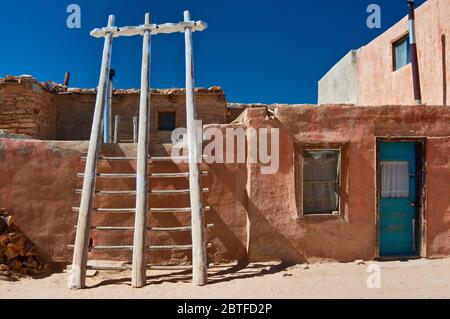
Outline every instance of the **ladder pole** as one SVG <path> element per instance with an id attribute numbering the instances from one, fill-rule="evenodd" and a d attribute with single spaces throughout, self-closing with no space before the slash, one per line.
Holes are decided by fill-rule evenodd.
<path id="1" fill-rule="evenodd" d="M 186 102 L 187 124 L 187 131 L 190 177 L 189 176 L 190 188 L 190 198 L 191 204 L 192 226 L 193 284 L 196 286 L 202 286 L 207 284 L 207 260 L 204 221 L 204 215 L 200 179 L 200 164 L 197 160 L 201 158 L 201 151 L 199 145 L 199 138 L 197 135 L 195 102 L 194 89 L 193 50 L 192 39 L 192 30 L 188 27 L 185 28 L 186 64 Z M 184 11 L 184 22 L 190 22 L 190 15 L 189 11 Z"/>
<path id="2" fill-rule="evenodd" d="M 143 288 L 146 284 L 146 271 L 147 265 L 146 261 L 147 247 L 147 231 L 148 227 L 147 223 L 148 207 L 148 161 L 149 137 L 150 81 L 151 55 L 151 30 L 145 30 L 143 37 L 143 50 L 141 78 L 141 88 L 138 135 L 137 167 L 136 188 L 136 203 L 135 224 L 133 254 L 132 275 L 132 287 L 137 288 Z M 145 14 L 145 24 L 150 26 L 150 13 Z"/>
<path id="3" fill-rule="evenodd" d="M 112 33 L 108 33 L 105 37 L 101 69 L 93 120 L 85 171 L 85 175 L 82 194 L 74 249 L 72 269 L 70 273 L 68 286 L 72 289 L 80 289 L 85 287 L 86 272 L 88 255 L 88 249 L 90 237 L 93 199 L 95 190 L 97 165 L 100 144 L 101 140 L 102 120 L 107 94 L 107 90 L 111 59 L 113 37 Z M 109 15 L 108 27 L 114 27 L 115 16 Z"/>

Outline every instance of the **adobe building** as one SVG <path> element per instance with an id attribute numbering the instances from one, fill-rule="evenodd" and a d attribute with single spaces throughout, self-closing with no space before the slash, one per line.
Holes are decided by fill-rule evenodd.
<path id="1" fill-rule="evenodd" d="M 410 105 L 414 100 L 413 92 L 412 71 L 409 55 L 409 40 L 408 15 L 384 33 L 368 44 L 356 50 L 352 50 L 327 73 L 319 82 L 319 104 L 348 104 L 374 106 L 393 104 L 394 105 Z M 422 103 L 430 105 L 448 105 L 449 84 L 448 61 L 449 50 L 448 37 L 450 29 L 449 15 L 450 9 L 450 2 L 446 0 L 429 0 L 415 10 L 416 36 L 419 69 L 422 93 Z"/>
<path id="2" fill-rule="evenodd" d="M 202 163 L 202 186 L 209 190 L 204 194 L 206 223 L 213 226 L 208 229 L 209 262 L 248 261 L 256 262 L 278 260 L 299 263 L 305 262 L 371 260 L 379 258 L 441 258 L 450 256 L 450 109 L 445 102 L 449 80 L 448 63 L 442 62 L 443 44 L 449 30 L 450 3 L 445 0 L 430 0 L 417 10 L 417 38 L 424 105 L 414 105 L 410 67 L 406 60 L 404 68 L 393 70 L 393 44 L 408 33 L 405 19 L 370 44 L 344 58 L 319 84 L 320 105 L 244 105 L 227 103 L 224 92 L 218 87 L 196 90 L 197 111 L 205 129 L 214 128 L 224 131 L 231 128 L 249 129 L 278 128 L 280 133 L 279 148 L 280 168 L 275 174 L 261 174 L 261 164 L 247 160 L 243 163 Z M 55 262 L 70 263 L 80 200 L 81 180 L 95 101 L 95 90 L 75 89 L 51 83 L 40 83 L 31 77 L 6 77 L 0 80 L 0 147 L 0 205 L 13 213 L 17 224 L 38 246 L 42 255 Z M 185 90 L 152 90 L 151 101 L 151 156 L 170 156 L 171 129 L 185 126 Z M 160 213 L 166 207 L 187 207 L 189 199 L 184 193 L 173 197 L 150 195 L 150 205 L 154 212 L 149 217 L 150 226 L 162 230 L 149 235 L 150 245 L 190 245 L 190 234 L 163 231 L 171 227 L 190 225 L 190 216 L 183 211 Z M 133 139 L 132 117 L 138 114 L 139 90 L 114 90 L 112 114 L 122 116 L 120 137 L 124 140 Z M 133 233 L 125 231 L 108 232 L 93 229 L 92 240 L 96 245 L 133 244 Z M 191 259 L 190 251 L 165 250 L 148 252 L 151 263 L 173 264 L 188 263 Z M 114 214 L 94 214 L 93 225 L 133 226 L 134 214 Z M 154 175 L 149 178 L 150 189 L 170 190 L 188 187 L 186 177 L 164 178 Z M 129 157 L 136 155 L 136 143 L 102 144 L 101 155 Z M 113 172 L 134 173 L 137 167 L 133 160 L 117 162 L 99 161 L 98 173 L 105 174 Z M 137 186 L 134 179 L 97 179 L 97 189 L 132 191 Z M 94 207 L 134 207 L 134 197 L 100 196 L 95 197 Z M 177 164 L 171 161 L 149 161 L 152 174 L 186 172 L 186 164 Z M 94 251 L 89 253 L 89 259 L 130 261 L 130 251 Z"/>

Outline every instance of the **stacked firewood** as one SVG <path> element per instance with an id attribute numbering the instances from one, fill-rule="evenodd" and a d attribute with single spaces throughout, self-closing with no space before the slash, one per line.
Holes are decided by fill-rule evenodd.
<path id="1" fill-rule="evenodd" d="M 36 275 L 42 272 L 42 264 L 38 260 L 35 246 L 14 224 L 13 218 L 5 209 L 1 208 L 0 211 L 0 280 L 9 280 L 13 274 L 22 275 Z"/>

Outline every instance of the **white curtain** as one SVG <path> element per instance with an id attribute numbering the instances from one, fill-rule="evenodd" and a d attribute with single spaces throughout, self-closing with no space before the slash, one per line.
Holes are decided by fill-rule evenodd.
<path id="1" fill-rule="evenodd" d="M 409 161 L 381 161 L 381 194 L 382 198 L 409 198 Z"/>

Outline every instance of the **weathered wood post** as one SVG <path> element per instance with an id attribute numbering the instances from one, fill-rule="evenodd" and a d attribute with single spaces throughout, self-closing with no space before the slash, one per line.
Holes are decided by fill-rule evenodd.
<path id="1" fill-rule="evenodd" d="M 192 32 L 190 28 L 186 26 L 185 31 L 186 59 L 186 96 L 187 130 L 190 175 L 189 179 L 190 185 L 190 194 L 192 221 L 192 237 L 193 259 L 193 283 L 197 286 L 207 285 L 207 259 L 205 235 L 204 210 L 203 207 L 202 192 L 200 180 L 200 164 L 198 159 L 202 158 L 197 134 L 196 119 L 196 111 L 194 91 L 193 49 L 192 42 Z M 190 22 L 190 15 L 189 11 L 184 11 L 184 22 Z"/>
<path id="2" fill-rule="evenodd" d="M 120 142 L 119 135 L 119 134 L 120 116 L 118 115 L 115 116 L 114 131 L 114 144 L 118 144 Z"/>
<path id="3" fill-rule="evenodd" d="M 138 143 L 138 137 L 139 131 L 138 133 L 139 127 L 139 117 L 137 116 L 133 116 L 133 143 L 136 144 Z"/>
<path id="4" fill-rule="evenodd" d="M 83 187 L 75 243 L 72 267 L 70 274 L 68 286 L 72 289 L 80 289 L 85 287 L 86 271 L 88 255 L 88 247 L 90 238 L 93 198 L 95 190 L 97 170 L 97 165 L 99 150 L 101 139 L 102 123 L 102 119 L 107 93 L 108 80 L 110 68 L 112 49 L 113 34 L 109 31 L 105 37 L 104 46 L 101 69 L 93 120 L 92 128 L 89 146 L 86 163 Z M 108 28 L 114 28 L 115 16 L 109 15 Z"/>
<path id="5" fill-rule="evenodd" d="M 145 14 L 145 25 L 150 27 L 144 31 L 143 40 L 141 82 L 140 109 L 139 114 L 139 132 L 137 158 L 136 201 L 134 240 L 132 274 L 132 287 L 139 288 L 146 286 L 146 276 L 147 230 L 148 226 L 147 217 L 149 211 L 148 204 L 148 159 L 149 137 L 150 81 L 151 53 L 151 46 L 150 13 Z"/>

